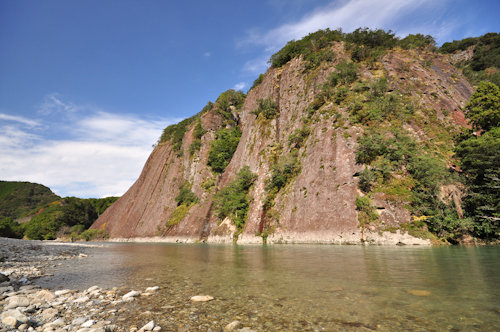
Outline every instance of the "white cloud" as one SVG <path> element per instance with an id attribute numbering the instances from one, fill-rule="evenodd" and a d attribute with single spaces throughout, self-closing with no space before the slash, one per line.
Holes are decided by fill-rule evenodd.
<path id="1" fill-rule="evenodd" d="M 208 52 L 208 51 L 204 53 L 203 56 L 206 57 L 210 57 L 211 56 L 211 52 Z"/>
<path id="2" fill-rule="evenodd" d="M 14 116 L 6 114 L 0 113 L 0 122 L 1 120 L 17 122 L 33 127 L 39 126 L 39 122 L 35 121 L 34 120 L 19 116 Z"/>
<path id="3" fill-rule="evenodd" d="M 259 46 L 263 48 L 263 54 L 257 58 L 249 61 L 245 64 L 243 70 L 255 73 L 261 72 L 266 67 L 266 63 L 271 54 L 283 47 L 288 41 L 300 39 L 308 34 L 318 30 L 327 28 L 334 29 L 340 28 L 344 31 L 349 32 L 359 27 L 380 28 L 396 30 L 396 27 L 412 24 L 404 21 L 411 21 L 419 10 L 431 12 L 433 8 L 437 8 L 448 0 L 349 0 L 347 1 L 336 1 L 325 7 L 319 8 L 305 15 L 298 21 L 284 24 L 268 31 L 253 30 L 248 32 L 246 37 L 241 39 L 238 46 L 243 47 L 252 47 Z M 439 22 L 426 22 L 429 24 L 420 24 L 411 28 L 405 28 L 406 33 L 423 33 L 419 28 L 424 27 L 428 34 L 442 36 L 449 27 Z"/>
<path id="4" fill-rule="evenodd" d="M 31 122 L 19 117 L 15 120 L 10 115 L 4 114 L 0 116 L 0 179 L 4 180 L 37 182 L 48 186 L 60 196 L 99 197 L 114 195 L 122 195 L 138 177 L 143 166 L 152 149 L 152 144 L 156 142 L 164 127 L 174 122 L 158 119 L 150 120 L 136 116 L 114 114 L 65 102 L 60 98 L 56 98 L 64 105 L 72 105 L 73 109 L 84 110 L 75 117 L 70 122 L 62 116 L 60 122 L 36 120 Z M 51 131 L 57 131 L 61 139 L 56 139 L 50 135 Z M 33 130 L 33 124 L 43 124 L 41 129 Z M 13 125 L 10 121 L 16 121 Z"/>
<path id="5" fill-rule="evenodd" d="M 236 84 L 235 85 L 233 88 L 234 90 L 239 91 L 243 90 L 247 85 L 246 82 L 240 82 Z"/>

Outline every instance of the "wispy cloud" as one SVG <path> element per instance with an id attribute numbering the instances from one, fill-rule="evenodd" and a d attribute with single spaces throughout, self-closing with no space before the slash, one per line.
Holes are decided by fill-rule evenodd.
<path id="1" fill-rule="evenodd" d="M 236 84 L 235 85 L 233 88 L 234 90 L 239 91 L 243 90 L 247 85 L 247 83 L 245 82 L 240 82 Z"/>
<path id="2" fill-rule="evenodd" d="M 206 57 L 210 57 L 211 56 L 211 52 L 208 51 L 204 53 L 203 56 Z"/>
<path id="3" fill-rule="evenodd" d="M 78 106 L 70 102 L 63 100 L 62 96 L 56 93 L 51 93 L 53 94 L 46 95 L 43 100 L 38 109 L 38 113 L 44 115 L 48 115 L 56 113 L 71 113 L 76 112 L 82 108 L 81 106 Z"/>
<path id="4" fill-rule="evenodd" d="M 414 20 L 416 13 L 423 11 L 430 12 L 450 0 L 349 0 L 347 1 L 335 1 L 325 7 L 319 8 L 305 15 L 296 22 L 287 23 L 267 31 L 263 31 L 254 29 L 248 32 L 246 36 L 240 39 L 238 47 L 262 47 L 262 55 L 245 63 L 243 70 L 250 72 L 257 73 L 266 68 L 266 63 L 271 54 L 283 47 L 288 41 L 300 39 L 308 34 L 318 30 L 327 28 L 334 29 L 340 28 L 344 31 L 349 32 L 359 27 L 393 29 L 397 34 L 401 29 L 408 33 L 416 33 L 424 31 L 429 34 L 442 36 L 448 33 L 449 25 L 444 25 L 429 14 L 430 21 L 420 22 L 412 27 L 407 26 Z"/>
<path id="5" fill-rule="evenodd" d="M 8 121 L 21 123 L 27 125 L 31 127 L 35 127 L 40 125 L 39 122 L 35 121 L 34 120 L 19 116 L 15 116 L 6 114 L 0 113 L 0 121 L 5 120 L 3 121 Z"/>
<path id="6" fill-rule="evenodd" d="M 58 117 L 59 121 L 45 121 L 41 118 L 36 120 L 30 120 L 6 114 L 0 113 L 0 179 L 5 180 L 38 182 L 48 186 L 58 194 L 64 196 L 70 195 L 82 197 L 100 197 L 112 195 L 122 195 L 138 177 L 144 164 L 163 128 L 174 122 L 166 119 L 149 119 L 132 115 L 120 115 L 71 103 L 58 96 L 53 99 L 49 97 L 45 100 L 53 100 L 63 111 L 82 110 L 77 117 Z M 51 132 L 64 130 L 63 139 L 54 138 Z"/>

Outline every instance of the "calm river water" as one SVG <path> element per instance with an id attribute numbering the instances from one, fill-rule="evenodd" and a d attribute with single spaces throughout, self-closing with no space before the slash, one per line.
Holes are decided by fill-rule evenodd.
<path id="1" fill-rule="evenodd" d="M 165 330 L 218 330 L 232 321 L 239 320 L 246 326 L 259 331 L 473 331 L 500 331 L 500 247 L 440 247 L 322 246 L 295 245 L 257 246 L 150 244 L 110 244 L 102 248 L 93 248 L 89 258 L 60 266 L 55 277 L 41 280 L 51 287 L 85 288 L 95 284 L 105 287 L 119 286 L 126 290 L 134 289 L 139 290 L 158 285 L 161 289 L 157 295 L 139 301 L 130 308 L 130 315 L 136 317 L 147 310 Z M 216 300 L 206 303 L 190 303 L 190 296 L 204 294 L 213 296 Z"/>

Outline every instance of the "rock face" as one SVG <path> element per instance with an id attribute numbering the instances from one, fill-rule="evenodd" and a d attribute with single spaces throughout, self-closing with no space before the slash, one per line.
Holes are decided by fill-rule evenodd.
<path id="1" fill-rule="evenodd" d="M 193 140 L 194 124 L 187 129 L 182 142 L 181 153 L 176 152 L 170 142 L 158 143 L 147 161 L 139 178 L 125 194 L 101 215 L 91 228 L 106 230 L 112 238 L 156 237 L 180 241 L 233 242 L 234 227 L 218 219 L 213 213 L 213 195 L 232 181 L 243 166 L 247 166 L 258 176 L 250 192 L 252 199 L 244 229 L 238 238 L 238 243 L 261 243 L 263 238 L 255 235 L 269 229 L 268 243 L 358 243 L 366 238 L 360 231 L 355 202 L 359 192 L 356 174 L 363 168 L 356 163 L 357 138 L 364 132 L 361 127 L 345 123 L 340 126 L 332 116 L 319 116 L 308 124 L 310 132 L 305 144 L 298 151 L 301 167 L 300 173 L 275 197 L 272 215 L 262 206 L 266 196 L 266 184 L 271 175 L 273 161 L 290 153 L 289 137 L 301 127 L 309 106 L 336 65 L 348 56 L 343 44 L 338 42 L 333 48 L 337 60 L 310 72 L 304 72 L 304 60 L 296 58 L 280 68 L 270 68 L 259 85 L 249 91 L 238 117 L 242 135 L 238 147 L 225 171 L 220 175 L 214 175 L 207 165 L 208 153 L 216 131 L 223 128 L 223 118 L 213 109 L 201 115 L 202 126 L 207 132 L 201 137 L 201 149 L 192 156 L 189 150 Z M 472 93 L 472 88 L 460 72 L 453 67 L 448 56 L 423 52 L 392 50 L 385 55 L 376 70 L 361 64 L 360 75 L 366 82 L 383 75 L 387 78 L 389 91 L 406 91 L 420 107 L 437 110 L 439 120 L 445 126 L 466 124 L 461 110 Z M 180 185 L 187 180 L 192 186 L 192 190 L 199 199 L 179 223 L 167 227 L 167 222 L 174 212 Z M 391 225 L 410 221 L 410 215 L 404 206 L 387 201 L 384 197 L 376 197 L 375 200 L 382 222 Z M 272 99 L 276 104 L 279 112 L 276 118 L 268 120 L 252 114 L 261 99 Z M 368 235 L 374 242 L 395 244 L 402 241 L 400 234 L 378 236 L 379 231 Z M 429 139 L 417 124 L 409 124 L 406 129 L 419 139 Z M 348 119 L 347 111 L 332 104 L 322 108 L 326 113 L 331 108 Z M 204 185 L 211 178 L 216 185 L 208 189 Z M 413 241 L 407 238 L 405 243 L 428 243 L 417 239 Z"/>

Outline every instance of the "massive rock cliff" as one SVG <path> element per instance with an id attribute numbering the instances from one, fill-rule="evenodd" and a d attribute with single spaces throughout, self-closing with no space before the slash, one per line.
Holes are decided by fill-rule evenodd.
<path id="1" fill-rule="evenodd" d="M 466 123 L 461 110 L 472 93 L 472 88 L 462 74 L 452 65 L 448 56 L 426 51 L 395 49 L 389 50 L 375 62 L 361 62 L 357 64 L 358 75 L 353 83 L 348 84 L 343 96 L 338 94 L 330 98 L 324 97 L 319 106 L 311 107 L 324 89 L 330 73 L 338 71 L 339 63 L 351 63 L 351 56 L 343 42 L 336 42 L 330 47 L 335 57 L 312 69 L 306 67 L 307 63 L 300 55 L 279 68 L 270 67 L 259 84 L 250 90 L 240 109 L 231 106 L 233 122 L 229 123 L 217 109 L 217 102 L 199 115 L 204 131 L 199 149 L 192 150 L 196 120 L 187 125 L 180 147 L 177 151 L 170 140 L 158 143 L 147 161 L 139 178 L 124 195 L 101 215 L 91 228 L 105 229 L 112 238 L 157 237 L 180 241 L 230 242 L 236 237 L 239 243 L 261 243 L 263 237 L 269 243 L 358 243 L 362 242 L 383 243 L 428 243 L 428 240 L 415 239 L 400 228 L 401 224 L 412 222 L 412 214 L 404 200 L 393 199 L 382 191 L 372 193 L 371 200 L 378 217 L 374 224 L 360 222 L 360 211 L 356 198 L 366 195 L 359 187 L 359 174 L 366 166 L 357 162 L 358 139 L 378 122 L 352 122 L 352 115 L 357 101 L 373 93 L 370 89 L 376 81 L 385 78 L 382 94 L 388 96 L 394 95 L 401 101 L 398 107 L 412 107 L 413 115 L 393 124 L 417 142 L 433 142 L 437 148 L 445 139 L 440 135 Z M 244 226 L 239 230 L 229 218 L 222 220 L 214 212 L 214 195 L 232 181 L 244 166 L 248 167 L 257 176 L 248 194 L 251 199 Z M 218 130 L 227 126 L 239 126 L 242 134 L 235 152 L 222 174 L 213 173 L 207 162 L 210 148 Z M 272 198 L 272 204 L 264 206 L 269 198 L 269 183 L 274 166 L 292 155 L 300 169 Z M 184 207 L 180 214 L 176 199 L 183 184 L 187 182 L 199 201 Z M 276 116 L 268 118 L 254 114 L 261 100 L 272 100 L 277 110 Z M 454 167 L 448 148 L 441 151 L 448 168 Z M 404 167 L 394 178 L 406 176 Z M 302 139 L 299 143 L 290 137 L 298 137 Z"/>

